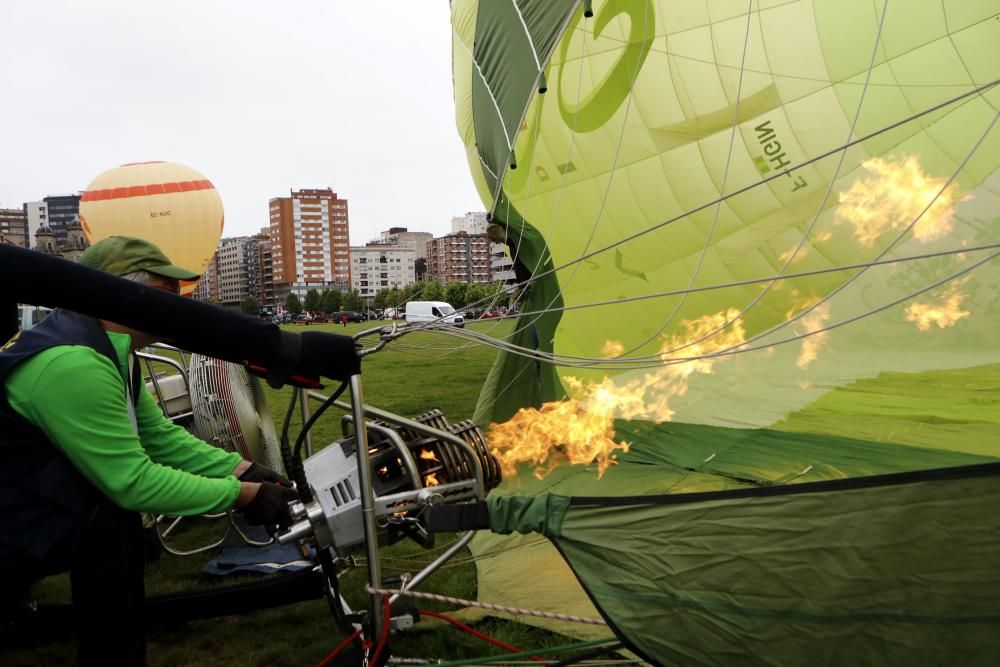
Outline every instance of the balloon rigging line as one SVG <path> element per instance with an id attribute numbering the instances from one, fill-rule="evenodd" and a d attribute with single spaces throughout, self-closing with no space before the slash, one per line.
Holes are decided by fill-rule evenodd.
<path id="1" fill-rule="evenodd" d="M 829 200 L 841 172 L 847 153 L 847 148 L 839 152 L 834 172 L 828 180 L 827 188 L 817 207 L 816 212 L 798 243 L 779 271 L 779 275 L 784 274 L 796 258 L 813 231 Z M 856 110 L 846 137 L 848 141 L 855 133 L 866 97 L 868 86 L 882 40 L 882 36 L 887 12 L 888 0 L 884 0 L 881 14 L 865 78 L 865 86 L 861 89 Z M 726 316 L 724 323 L 694 341 L 687 341 L 681 349 L 685 349 L 698 344 L 728 329 L 732 324 L 741 319 L 753 308 L 757 306 L 771 290 L 775 282 L 771 282 L 732 318 Z M 677 350 L 668 350 L 664 354 L 670 354 Z M 666 327 L 662 327 L 657 331 L 658 335 Z M 686 299 L 686 294 L 682 301 Z"/>
<path id="2" fill-rule="evenodd" d="M 488 81 L 482 71 L 474 55 L 462 39 L 460 37 L 457 41 L 461 44 L 468 54 L 487 91 L 495 109 L 509 149 L 511 148 L 511 140 L 506 127 L 502 113 Z"/>
<path id="3" fill-rule="evenodd" d="M 576 135 L 576 124 L 579 113 L 579 107 L 573 117 L 573 123 L 570 136 L 568 161 L 571 159 L 574 148 L 574 139 Z M 523 240 L 524 236 L 524 221 L 519 214 L 521 228 L 519 236 L 519 241 L 512 257 L 512 264 L 516 264 Z M 544 101 L 540 101 L 536 104 L 535 121 L 535 126 L 536 132 L 540 121 L 541 108 Z M 583 67 L 581 66 L 578 77 L 577 94 L 577 102 L 579 103 L 581 96 Z M 498 179 L 497 188 L 493 196 L 494 202 L 498 201 L 501 192 L 503 188 L 503 179 Z M 537 271 L 546 255 L 546 251 L 539 254 L 534 267 L 530 273 L 533 274 Z M 533 325 L 536 319 L 507 334 L 509 338 Z M 581 53 L 580 57 L 581 63 L 586 59 L 586 38 L 581 41 Z M 505 167 L 509 167 L 514 155 L 513 147 L 512 146 L 505 162 Z M 563 193 L 563 188 L 560 188 L 556 208 L 557 215 L 562 199 Z M 507 211 L 506 219 L 510 220 L 510 198 L 505 196 Z M 521 290 L 515 299 L 514 306 L 523 298 L 526 290 Z M 548 231 L 551 233 L 558 216 L 554 215 Z M 442 317 L 437 320 L 428 323 L 428 327 L 440 322 L 446 318 Z M 504 173 L 504 179 L 510 179 L 510 171 L 505 168 Z M 522 124 L 527 113 L 527 105 L 523 112 L 520 125 Z M 567 174 L 562 174 L 560 183 L 564 185 Z M 482 304 L 482 299 L 470 305 L 474 307 Z M 532 163 L 536 152 L 532 149 L 531 159 Z M 496 174 L 489 168 L 490 173 L 496 178 Z M 530 188 L 533 183 L 529 179 L 529 195 L 530 193 Z M 485 166 L 486 164 L 481 155 L 480 160 Z M 491 304 L 495 303 L 495 299 L 499 297 L 498 293 Z M 407 301 L 414 299 L 411 296 Z M 563 32 L 566 26 L 564 24 Z M 496 329 L 496 323 L 493 328 Z M 501 392 L 498 397 L 504 392 Z M 530 163 L 528 167 L 530 170 Z"/>
<path id="4" fill-rule="evenodd" d="M 862 137 L 849 142 L 844 146 L 814 157 L 804 162 L 793 170 L 805 165 L 833 154 L 835 152 L 851 146 L 888 131 L 894 128 L 960 100 L 964 99 L 990 88 L 1000 83 L 1000 80 L 995 80 L 975 89 L 951 98 L 929 108 L 922 110 Z M 555 360 L 569 357 L 562 357 L 548 353 L 543 353 L 536 350 L 528 350 L 520 347 L 517 353 L 558 365 L 566 366 L 585 367 L 595 367 L 599 364 L 603 367 L 613 360 L 604 359 L 600 359 L 592 357 L 579 357 L 587 360 L 591 363 L 586 365 L 575 364 L 568 362 L 560 362 Z M 635 238 L 698 211 L 703 210 L 709 206 L 713 205 L 714 202 L 708 202 L 688 212 L 675 217 L 648 229 L 638 233 L 630 238 Z M 809 311 L 805 311 L 788 321 L 784 322 L 757 336 L 753 340 L 758 339 L 764 335 L 767 335 L 796 321 L 820 304 L 816 303 Z M 526 285 L 566 266 L 573 263 L 581 261 L 587 257 L 586 255 L 569 262 L 561 267 L 551 269 L 537 276 L 534 276 L 520 285 Z M 756 183 L 719 198 L 719 200 L 723 200 L 747 190 L 750 188 L 772 180 L 781 174 L 776 175 L 763 179 Z M 622 360 L 623 365 L 634 364 L 644 358 L 632 358 L 627 360 Z M 602 250 L 606 250 L 630 239 L 626 239 L 612 244 Z M 644 368 L 662 365 L 662 360 L 660 362 L 646 366 L 639 366 Z M 989 129 L 980 139 L 976 146 L 978 146 L 988 133 Z M 514 348 L 519 346 L 507 347 L 508 351 L 514 351 Z M 916 223 L 915 219 L 907 229 L 911 227 Z M 597 251 L 589 256 L 591 256 L 601 251 Z M 646 358 L 651 359 L 655 357 L 651 356 Z M 505 343 L 505 346 L 512 345 Z M 917 215 L 917 220 L 921 217 Z M 553 313 L 557 309 L 552 309 Z M 969 156 L 965 158 L 968 160 Z"/>
<path id="5" fill-rule="evenodd" d="M 886 310 L 959 278 L 968 273 L 1000 256 L 1000 250 L 964 269 L 913 292 L 862 313 L 820 328 L 777 341 L 756 346 L 745 347 L 737 346 L 695 357 L 671 359 L 665 361 L 663 365 L 672 365 L 700 359 L 721 357 L 753 351 L 800 340 L 838 328 Z M 748 340 L 747 343 L 758 340 L 770 331 Z"/>
<path id="6" fill-rule="evenodd" d="M 501 344 L 495 339 L 491 339 L 483 343 L 499 349 L 505 349 L 516 354 L 558 365 L 584 368 L 589 367 L 593 368 L 600 367 L 614 367 L 613 360 L 605 359 L 599 359 L 595 357 L 582 357 L 590 361 L 588 364 L 581 364 L 573 363 L 568 360 L 564 362 L 559 360 L 567 357 L 562 357 L 548 353 L 544 353 L 536 350 L 530 350 L 505 342 Z M 824 300 L 816 304 L 808 311 L 804 311 L 793 318 L 759 334 L 749 341 L 746 341 L 740 345 L 745 346 L 747 342 L 758 340 L 764 336 L 769 335 L 781 328 L 785 327 L 798 320 L 824 301 L 827 301 L 833 294 L 827 296 Z M 955 178 L 962 167 L 971 157 L 974 152 L 982 143 L 995 123 L 998 117 L 994 117 L 993 121 L 984 133 L 980 137 L 976 144 L 958 168 L 945 185 L 945 188 Z M 633 358 L 626 360 L 618 360 L 623 367 L 634 368 L 650 368 L 656 366 L 661 366 L 671 362 L 661 360 L 657 363 L 635 366 L 636 362 L 641 361 L 641 358 Z M 940 190 L 935 197 L 924 209 L 910 225 L 902 232 L 901 236 L 914 225 L 929 208 L 941 193 L 944 190 Z M 958 97 L 957 99 L 961 99 L 967 97 L 973 93 L 969 92 Z M 932 109 L 951 103 L 947 101 L 930 108 Z M 834 294 L 835 294 L 851 283 L 848 282 L 841 286 Z M 883 128 L 872 134 L 884 133 L 888 128 Z M 684 361 L 690 361 L 700 357 L 686 358 L 679 358 Z M 908 121 L 904 119 L 893 124 L 894 126 Z M 928 112 L 928 110 L 925 110 L 914 115 L 918 116 Z M 996 85 L 997 81 L 993 81 L 989 86 Z M 864 140 L 863 137 L 851 143 Z M 698 208 L 704 209 L 706 205 L 703 205 Z M 717 352 L 712 355 L 705 356 L 716 356 Z M 536 279 L 534 277 L 526 282 Z M 968 248 L 956 252 L 962 252 Z M 904 298 L 912 298 L 913 295 Z M 455 332 L 444 332 L 453 334 Z M 798 338 L 794 338 L 793 340 L 798 340 Z M 882 255 L 886 254 L 883 251 Z"/>
<path id="7" fill-rule="evenodd" d="M 580 47 L 580 66 L 578 76 L 576 96 L 577 107 L 573 114 L 573 123 L 570 129 L 567 162 L 572 160 L 575 147 L 576 130 L 582 95 L 583 62 L 587 59 L 586 27 Z M 558 213 L 561 208 L 568 172 L 561 174 L 558 194 L 555 208 L 546 235 L 552 234 L 558 219 Z M 518 212 L 520 231 L 518 243 L 512 261 L 516 265 L 524 237 L 524 217 Z M 537 255 L 535 266 L 529 271 L 529 275 L 534 275 L 539 269 L 547 254 L 547 249 Z M 537 138 L 541 120 L 540 117 L 543 101 L 539 100 L 536 110 L 535 136 Z M 512 337 L 534 325 L 537 319 L 529 322 L 507 335 Z M 510 196 L 506 196 L 505 201 L 507 211 L 506 220 L 510 220 Z M 526 296 L 526 290 L 522 290 L 516 297 L 515 305 Z M 497 202 L 498 194 L 503 190 L 503 182 L 499 181 L 498 190 L 493 200 Z M 534 145 L 531 155 L 531 163 L 535 158 Z M 589 21 L 585 17 L 584 24 L 589 26 Z M 505 178 L 509 179 L 509 171 L 505 173 Z M 563 34 L 568 26 L 568 22 L 563 28 Z M 529 179 L 529 188 L 534 184 Z M 527 109 L 522 115 L 526 115 Z M 561 79 L 559 82 L 561 90 Z"/>
<path id="8" fill-rule="evenodd" d="M 896 264 L 983 251 L 1000 248 L 1000 242 L 950 249 L 888 259 L 882 259 L 778 275 L 774 275 L 689 288 L 678 289 L 629 297 L 571 305 L 547 311 L 528 311 L 513 315 L 495 318 L 499 320 L 510 320 L 525 316 L 617 305 L 627 303 L 674 296 L 690 293 L 698 293 L 757 284 L 766 282 L 816 276 L 849 270 Z M 625 361 L 634 361 L 636 358 L 624 359 L 619 357 L 614 359 L 601 359 L 606 362 Z M 583 359 L 589 359 L 592 357 L 573 357 Z"/>
<path id="9" fill-rule="evenodd" d="M 745 346 L 775 332 L 777 328 L 764 332 L 732 347 L 703 355 L 662 359 L 655 363 L 638 363 L 645 358 L 621 359 L 604 359 L 589 357 L 578 357 L 577 359 L 591 360 L 591 363 L 579 363 L 572 361 L 560 361 L 569 355 L 555 356 L 506 343 L 471 332 L 441 331 L 447 335 L 457 335 L 480 340 L 486 345 L 522 356 L 559 366 L 582 368 L 600 368 L 625 370 L 653 368 L 721 356 L 734 351 L 742 352 L 783 343 L 796 341 L 841 325 L 837 324 L 832 326 L 752 348 Z M 891 306 L 919 295 L 935 287 L 958 277 L 993 259 L 1000 253 L 997 252 L 967 268 L 929 286 L 906 295 L 886 306 L 875 308 L 848 321 L 853 321 L 871 314 L 875 314 Z M 1000 244 L 991 244 L 977 249 L 989 249 L 1000 248 Z"/>
<path id="10" fill-rule="evenodd" d="M 789 169 L 767 177 L 685 211 L 591 252 L 577 257 L 561 265 L 532 276 L 526 280 L 511 286 L 516 289 L 522 289 L 537 281 L 561 270 L 584 261 L 601 253 L 638 238 L 704 210 L 720 202 L 742 194 L 780 177 L 831 156 L 838 152 L 862 143 L 955 103 L 978 95 L 1000 84 L 1000 79 L 995 79 L 967 91 L 909 115 L 839 146 L 832 148 L 804 161 Z M 484 300 L 469 305 L 473 308 Z"/>
<path id="11" fill-rule="evenodd" d="M 994 80 L 908 116 L 838 147 L 808 159 L 796 166 L 784 172 L 780 172 L 694 208 L 683 214 L 679 215 L 625 238 L 621 239 L 602 248 L 583 255 L 565 264 L 532 277 L 513 287 L 523 287 L 554 272 L 622 244 L 715 204 L 747 191 L 762 184 L 829 156 L 838 151 L 845 149 L 896 128 L 915 119 L 938 110 L 956 102 L 981 93 L 997 85 L 1000 80 Z M 543 353 L 522 349 L 521 354 L 530 358 L 544 359 Z M 610 360 L 598 360 L 604 364 Z M 786 322 L 779 326 L 787 326 Z"/>
<path id="12" fill-rule="evenodd" d="M 752 68 L 745 68 L 746 72 L 785 79 L 806 81 L 824 84 L 823 89 L 838 85 L 864 85 L 864 82 L 856 82 L 851 80 L 856 74 L 836 80 L 777 72 L 770 70 L 763 70 Z M 650 51 L 667 57 L 690 61 L 726 69 L 735 69 L 739 66 L 714 61 L 666 49 L 662 50 L 652 46 Z M 901 84 L 897 82 L 887 83 L 870 82 L 869 87 L 944 88 L 963 88 L 969 85 L 969 81 L 952 83 L 911 83 Z M 892 59 L 898 59 L 926 46 L 931 42 L 926 42 L 915 46 L 896 54 Z M 995 19 L 996 14 L 963 27 L 963 31 Z M 622 45 L 628 45 L 628 41 L 608 34 L 601 37 L 609 41 L 615 41 Z M 795 0 L 766 8 L 770 10 L 790 5 L 799 4 L 801 0 Z M 687 30 L 709 27 L 711 23 L 698 26 L 693 26 Z M 758 9 L 755 13 L 760 15 L 762 10 Z"/>
<path id="13" fill-rule="evenodd" d="M 748 50 L 751 21 L 753 14 L 753 0 L 749 0 L 746 17 L 746 24 L 740 64 L 740 68 L 736 93 L 736 99 L 727 152 L 726 160 L 719 190 L 720 196 L 725 192 L 732 161 L 733 149 L 740 124 L 739 119 L 744 77 L 744 67 Z M 696 282 L 711 245 L 723 205 L 721 200 L 714 208 L 713 218 L 701 252 L 698 257 L 696 265 L 690 276 L 688 287 L 692 287 Z M 674 320 L 677 314 L 687 301 L 689 293 L 685 292 L 674 306 L 672 312 L 648 336 L 617 356 L 621 357 L 640 349 L 661 334 Z"/>
<path id="14" fill-rule="evenodd" d="M 640 64 L 637 60 L 631 77 L 628 94 L 622 105 L 624 109 L 621 123 L 621 127 L 611 162 L 611 166 L 600 204 L 589 233 L 583 247 L 584 253 L 589 248 L 607 208 L 607 203 L 614 180 L 618 162 L 628 125 L 629 114 L 632 107 L 634 96 L 634 86 L 641 68 Z M 577 263 L 549 305 L 555 302 L 573 281 L 581 265 Z M 643 26 L 649 23 L 649 3 L 644 6 Z M 581 79 L 582 77 L 583 64 L 581 60 Z M 556 223 L 555 217 L 553 217 L 552 226 Z M 579 106 L 575 114 L 579 115 Z M 579 104 L 579 91 L 577 101 Z"/>
<path id="15" fill-rule="evenodd" d="M 1000 113 L 997 113 L 989 125 L 946 181 L 934 196 L 908 225 L 876 256 L 874 260 L 879 260 L 891 251 L 894 246 L 917 224 L 938 199 L 951 185 L 968 162 L 981 146 L 1000 117 Z M 867 267 L 863 267 L 859 272 L 816 302 L 789 319 L 755 336 L 750 340 L 755 340 L 788 326 L 806 316 L 818 307 L 827 302 L 859 278 L 867 271 Z M 667 350 L 666 355 L 678 350 Z M 690 346 L 684 345 L 680 350 Z"/>
<path id="16" fill-rule="evenodd" d="M 527 280 L 512 286 L 515 288 L 524 288 L 536 281 L 564 268 L 583 261 L 600 253 L 668 225 L 730 198 L 741 194 L 790 172 L 830 156 L 837 152 L 861 143 L 921 117 L 939 110 L 956 102 L 970 98 L 994 87 L 1000 82 L 999 78 L 919 111 L 913 113 L 899 120 L 804 161 L 786 172 L 780 172 L 726 194 L 709 202 L 704 203 L 630 236 L 614 242 L 602 248 L 569 261 L 562 265 L 533 276 Z M 482 301 L 471 304 L 473 307 Z"/>
<path id="17" fill-rule="evenodd" d="M 511 0 L 511 3 L 518 18 L 521 24 L 528 41 L 532 55 L 536 64 L 538 75 L 540 76 L 542 72 L 542 67 L 539 61 L 538 54 L 533 39 L 519 7 L 516 0 Z"/>
<path id="18" fill-rule="evenodd" d="M 515 285 L 518 287 L 523 286 L 622 245 L 704 210 L 718 203 L 746 193 L 764 184 L 769 183 L 787 174 L 801 169 L 833 155 L 840 151 L 853 147 L 926 115 L 933 113 L 956 102 L 978 95 L 1000 84 L 1000 78 L 986 83 L 907 116 L 888 125 L 861 136 L 844 144 L 827 150 L 788 169 L 763 178 L 724 195 L 694 207 L 644 229 L 615 241 L 595 250 L 575 258 Z"/>
<path id="19" fill-rule="evenodd" d="M 616 165 L 620 155 L 634 92 L 634 84 L 640 69 L 637 62 L 626 101 L 624 116 L 612 163 L 602 201 L 584 248 L 588 248 L 592 241 L 604 212 L 616 170 Z M 584 65 L 586 58 L 586 33 L 581 42 L 581 54 L 577 95 L 577 107 L 573 116 L 573 125 L 570 132 L 570 156 L 572 156 L 577 120 L 579 115 Z M 578 264 L 566 281 L 562 284 L 545 309 L 550 310 L 555 302 L 560 299 L 565 289 L 575 276 L 578 269 Z M 541 316 L 518 327 L 508 335 L 509 338 L 533 326 Z M 535 267 L 531 272 L 531 276 L 537 272 L 544 258 L 551 255 L 546 248 L 544 252 L 539 253 Z M 550 234 L 558 220 L 558 207 L 553 213 L 549 226 Z M 564 188 L 560 188 L 558 203 L 561 205 Z M 644 10 L 644 22 L 648 22 L 648 6 Z M 523 240 L 523 218 L 520 214 L 522 229 L 521 239 Z M 565 183 L 567 174 L 563 174 L 561 183 Z M 507 206 L 510 207 L 510 197 L 507 197 Z M 526 293 L 522 291 L 521 296 Z"/>
<path id="20" fill-rule="evenodd" d="M 513 0 L 512 1 L 527 35 L 532 49 L 532 53 L 538 66 L 538 74 L 536 77 L 536 84 L 541 76 L 541 66 L 538 59 L 532 39 L 529 33 L 518 8 L 515 1 Z M 498 178 L 497 174 L 492 170 L 486 162 L 481 154 L 478 155 L 480 162 L 494 178 L 498 182 L 497 189 L 494 193 L 494 201 L 496 201 L 498 195 L 502 188 L 502 180 Z M 509 167 L 510 164 L 514 155 L 513 146 L 508 137 L 508 155 L 505 164 Z M 494 308 L 499 298 L 499 294 L 498 292 L 486 299 L 490 299 L 487 308 Z M 536 112 L 536 128 L 541 105 L 540 103 Z M 430 323 L 430 325 L 443 320 L 448 316 L 444 316 Z M 481 299 L 472 305 L 481 305 L 485 299 Z M 468 346 L 459 346 L 452 351 L 457 351 Z M 521 123 L 527 111 L 527 105 L 522 115 Z M 515 255 L 512 259 L 512 263 L 517 261 L 516 250 Z M 415 295 L 408 298 L 406 302 L 413 300 Z M 510 173 L 506 169 L 504 172 L 505 177 Z M 522 222 L 522 239 L 523 237 L 523 220 Z M 457 37 L 457 33 L 453 30 L 453 34 Z M 498 114 L 500 109 L 497 106 Z M 518 249 L 520 248 L 520 244 L 518 244 Z M 503 123 L 502 117 L 500 122 Z M 462 41 L 460 37 L 458 41 Z M 465 51 L 468 51 L 467 46 Z M 479 75 L 482 75 L 481 70 Z"/>
<path id="21" fill-rule="evenodd" d="M 537 351 L 507 346 L 503 349 L 513 354 L 534 359 L 557 366 L 584 369 L 592 369 L 605 368 L 619 370 L 636 370 L 658 368 L 706 359 L 719 358 L 768 348 L 794 342 L 841 327 L 872 315 L 879 313 L 960 277 L 1000 256 L 999 251 L 968 267 L 915 291 L 887 303 L 841 321 L 783 339 L 754 346 L 747 345 L 772 332 L 767 332 L 732 347 L 701 355 L 664 359 L 657 363 L 649 363 L 628 365 L 619 360 L 617 365 L 606 365 L 609 360 L 594 359 L 593 363 L 566 362 L 549 360 L 541 356 Z M 499 341 L 489 338 L 479 339 L 477 334 L 452 330 L 441 330 L 442 334 L 480 340 L 488 346 L 500 349 Z"/>

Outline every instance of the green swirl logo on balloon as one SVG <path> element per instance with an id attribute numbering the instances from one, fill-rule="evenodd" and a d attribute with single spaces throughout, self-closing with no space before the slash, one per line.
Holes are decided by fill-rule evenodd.
<path id="1" fill-rule="evenodd" d="M 594 90 L 576 105 L 564 99 L 562 88 L 563 74 L 571 39 L 563 39 L 560 49 L 559 85 L 559 106 L 561 115 L 566 125 L 578 132 L 591 132 L 603 126 L 616 112 L 629 95 L 633 83 L 651 48 L 655 34 L 654 10 L 650 0 L 621 0 L 604 5 L 596 16 L 593 27 L 593 36 L 596 40 L 612 20 L 622 14 L 628 15 L 630 22 L 629 36 L 620 57 L 612 69 Z M 576 13 L 565 34 L 571 35 L 575 32 L 583 15 L 582 11 Z"/>

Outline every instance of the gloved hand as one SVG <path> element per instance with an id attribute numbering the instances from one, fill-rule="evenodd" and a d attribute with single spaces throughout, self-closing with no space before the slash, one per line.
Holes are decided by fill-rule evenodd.
<path id="1" fill-rule="evenodd" d="M 283 487 L 292 488 L 292 483 L 277 472 L 254 462 L 251 462 L 250 466 L 237 478 L 244 482 L 269 482 L 283 486 Z"/>
<path id="2" fill-rule="evenodd" d="M 305 372 L 313 372 L 334 380 L 344 381 L 361 372 L 361 360 L 358 355 L 354 340 L 348 336 L 323 332 L 311 331 L 301 334 L 302 345 L 299 369 Z"/>
<path id="3" fill-rule="evenodd" d="M 313 379 L 319 375 L 335 380 L 344 381 L 361 372 L 360 358 L 354 340 L 350 337 L 331 333 L 311 331 L 300 334 L 281 330 L 280 341 L 274 357 L 266 368 L 268 384 L 275 388 L 281 388 L 294 374 Z"/>
<path id="4" fill-rule="evenodd" d="M 262 482 L 255 496 L 245 505 L 240 509 L 244 517 L 251 525 L 279 526 L 285 528 L 292 524 L 289 503 L 297 499 L 299 495 L 292 489 L 269 482 Z"/>

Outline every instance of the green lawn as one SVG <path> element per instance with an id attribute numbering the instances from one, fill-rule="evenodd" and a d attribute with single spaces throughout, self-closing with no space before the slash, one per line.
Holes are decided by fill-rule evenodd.
<path id="1" fill-rule="evenodd" d="M 194 622 L 166 630 L 156 629 L 149 634 L 150 665 L 314 665 L 342 640 L 323 600 L 233 617 Z M 442 409 L 452 422 L 472 417 L 479 388 L 495 356 L 493 349 L 467 345 L 456 338 L 414 333 L 390 344 L 385 350 L 366 359 L 363 366 L 365 397 L 369 404 L 410 417 L 435 407 Z M 438 659 L 456 659 L 503 652 L 453 627 L 427 620 L 408 632 L 392 639 L 394 655 Z M 165 556 L 147 566 L 147 594 L 155 594 L 220 584 L 199 572 L 208 555 L 181 558 Z M 461 597 L 476 597 L 475 573 L 466 550 L 422 585 L 420 589 Z M 488 619 L 477 624 L 477 629 L 523 649 L 562 644 L 567 639 L 515 623 Z M 383 576 L 418 571 L 422 563 L 430 561 L 453 537 L 439 535 L 437 548 L 430 552 L 406 542 L 384 551 Z M 70 638 L 4 654 L 3 665 L 56 664 L 71 663 L 74 647 Z M 313 442 L 316 449 L 334 440 L 339 433 L 340 413 L 332 408 L 313 429 Z M 68 599 L 67 576 L 60 576 L 39 583 L 35 591 L 41 600 L 56 601 Z M 364 607 L 363 580 L 366 571 L 361 567 L 345 576 L 345 594 L 354 608 Z M 192 544 L 218 534 L 222 524 L 188 519 L 186 532 Z M 292 390 L 268 390 L 269 405 L 279 429 Z M 371 324 L 313 325 L 309 328 L 352 334 Z M 510 324 L 483 323 L 469 325 L 496 334 Z M 444 605 L 418 603 L 421 608 L 452 611 Z M 296 408 L 291 434 L 298 435 L 300 422 Z M 292 325 L 291 330 L 300 331 L 306 328 Z"/>

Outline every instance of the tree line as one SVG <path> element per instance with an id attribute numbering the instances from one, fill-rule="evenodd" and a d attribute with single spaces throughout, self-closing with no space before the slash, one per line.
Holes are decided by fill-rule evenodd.
<path id="1" fill-rule="evenodd" d="M 401 288 L 397 287 L 381 289 L 373 298 L 370 307 L 377 310 L 402 307 L 407 301 L 415 300 L 430 301 L 444 301 L 459 309 L 471 307 L 477 310 L 506 305 L 506 286 L 501 282 L 491 284 L 469 283 L 454 281 L 444 285 L 435 281 L 426 281 L 412 284 Z M 305 311 L 331 313 L 346 311 L 362 311 L 366 309 L 365 300 L 361 298 L 357 291 L 344 292 L 334 289 L 322 290 L 310 289 L 303 300 L 294 293 L 290 293 L 285 300 L 284 307 L 286 311 L 297 314 Z M 241 311 L 254 315 L 260 314 L 260 306 L 255 298 L 249 297 L 240 303 Z"/>

